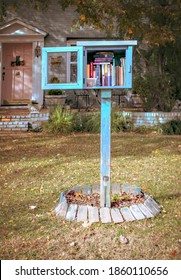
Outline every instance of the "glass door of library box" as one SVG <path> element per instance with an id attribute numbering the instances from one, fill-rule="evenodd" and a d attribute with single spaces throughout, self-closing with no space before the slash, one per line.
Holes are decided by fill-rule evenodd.
<path id="1" fill-rule="evenodd" d="M 42 49 L 42 88 L 46 90 L 55 89 L 83 89 L 83 48 L 80 46 L 72 46 L 70 47 L 48 47 Z"/>

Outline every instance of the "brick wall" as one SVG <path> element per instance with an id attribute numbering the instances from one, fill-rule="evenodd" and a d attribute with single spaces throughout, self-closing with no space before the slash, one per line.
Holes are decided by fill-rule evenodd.
<path id="1" fill-rule="evenodd" d="M 177 118 L 181 120 L 181 112 L 123 112 L 124 115 L 126 115 L 130 116 L 135 126 L 152 126 L 164 123 L 166 122 Z"/>
<path id="2" fill-rule="evenodd" d="M 49 117 L 49 113 L 48 112 L 46 113 L 31 113 L 25 116 L 16 115 L 6 116 L 0 116 L 0 131 L 5 131 L 3 130 L 10 131 L 27 131 L 30 127 L 33 128 L 37 127 L 38 126 L 44 121 L 48 121 Z"/>

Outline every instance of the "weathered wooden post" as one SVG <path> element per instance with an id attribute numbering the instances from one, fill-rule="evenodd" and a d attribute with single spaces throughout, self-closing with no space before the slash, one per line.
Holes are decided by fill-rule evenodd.
<path id="1" fill-rule="evenodd" d="M 111 90 L 101 90 L 101 132 L 100 147 L 101 155 L 100 180 L 100 203 L 101 207 L 110 207 L 110 182 L 111 176 L 110 172 L 111 150 Z"/>

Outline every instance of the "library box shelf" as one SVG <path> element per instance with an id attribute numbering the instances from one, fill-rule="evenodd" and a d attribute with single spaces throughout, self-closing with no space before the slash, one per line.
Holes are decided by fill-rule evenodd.
<path id="1" fill-rule="evenodd" d="M 43 48 L 42 53 L 42 69 L 43 75 L 42 84 L 42 88 L 47 90 L 52 89 L 91 89 L 126 88 L 132 88 L 132 58 L 133 46 L 137 45 L 137 41 L 78 41 L 77 46 L 65 47 L 57 47 Z M 51 82 L 56 80 L 56 82 Z"/>

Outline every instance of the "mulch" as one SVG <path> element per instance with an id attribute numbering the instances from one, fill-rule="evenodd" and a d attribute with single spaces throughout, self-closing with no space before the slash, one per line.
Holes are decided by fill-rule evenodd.
<path id="1" fill-rule="evenodd" d="M 94 206 L 100 208 L 100 194 L 98 193 L 87 194 L 77 193 L 76 192 L 72 190 L 66 194 L 66 198 L 68 205 L 73 204 L 81 205 L 85 205 Z M 129 207 L 133 204 L 143 204 L 146 199 L 144 193 L 136 194 L 137 195 L 134 194 L 123 192 L 119 194 L 117 194 L 112 196 L 111 201 L 111 207 L 120 208 L 125 207 Z"/>

